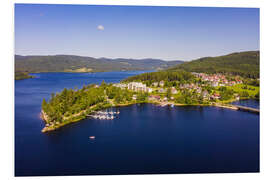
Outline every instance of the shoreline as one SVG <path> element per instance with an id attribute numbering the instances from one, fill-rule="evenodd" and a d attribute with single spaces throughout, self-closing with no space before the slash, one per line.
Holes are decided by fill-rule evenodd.
<path id="1" fill-rule="evenodd" d="M 123 107 L 132 105 L 136 104 L 140 104 L 144 103 L 157 105 L 158 106 L 163 107 L 171 105 L 178 106 L 209 106 L 228 109 L 233 110 L 238 110 L 240 109 L 231 104 L 221 104 L 217 103 L 207 104 L 182 104 L 171 102 L 160 102 L 150 101 L 146 101 L 144 102 L 134 102 L 123 104 L 112 105 L 111 107 Z M 56 130 L 63 126 L 76 122 L 77 122 L 86 118 L 87 117 L 83 116 L 80 118 L 78 118 L 78 117 L 82 115 L 83 113 L 89 109 L 93 108 L 91 107 L 89 107 L 89 108 L 80 112 L 76 114 L 76 116 L 69 117 L 66 119 L 71 118 L 76 118 L 78 119 L 67 121 L 49 126 L 46 125 L 41 131 L 43 133 Z M 41 111 L 40 116 L 42 120 L 44 120 L 47 124 L 49 116 L 42 110 Z M 231 102 L 233 102 L 232 100 Z M 104 109 L 106 109 L 105 107 Z"/>
<path id="2" fill-rule="evenodd" d="M 146 72 L 151 71 L 149 72 L 155 71 L 157 70 L 147 69 L 143 70 L 141 69 L 137 69 L 139 70 L 133 69 L 135 70 L 116 70 L 110 71 L 112 70 L 108 71 L 104 70 L 104 71 L 95 70 L 91 71 L 87 72 L 89 71 L 84 72 L 68 71 L 38 71 L 28 72 L 31 74 L 35 74 L 50 73 L 72 73 L 76 74 L 81 73 L 92 73 L 107 72 L 126 72 L 141 71 Z"/>
<path id="3" fill-rule="evenodd" d="M 37 78 L 35 76 L 31 75 L 27 76 L 29 77 L 18 78 L 14 77 L 14 80 L 17 81 L 23 80 Z"/>

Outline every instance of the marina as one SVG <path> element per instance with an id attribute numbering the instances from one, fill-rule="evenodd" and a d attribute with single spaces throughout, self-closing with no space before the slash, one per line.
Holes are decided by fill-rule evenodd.
<path id="1" fill-rule="evenodd" d="M 121 113 L 120 112 L 119 110 L 117 111 L 108 111 L 110 112 L 106 111 L 98 111 L 93 114 L 87 115 L 87 117 L 90 117 L 95 119 L 106 120 L 112 120 L 117 117 L 115 116 Z"/>

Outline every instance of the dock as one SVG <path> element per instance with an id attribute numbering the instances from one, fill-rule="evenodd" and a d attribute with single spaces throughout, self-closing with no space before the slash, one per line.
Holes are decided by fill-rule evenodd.
<path id="1" fill-rule="evenodd" d="M 86 116 L 89 117 L 96 119 L 105 120 L 112 120 L 116 117 L 114 116 L 120 113 L 120 111 L 113 112 L 113 111 L 108 112 L 102 111 L 98 111 L 93 114 L 90 114 Z"/>
<path id="2" fill-rule="evenodd" d="M 159 104 L 162 108 L 163 107 L 173 105 L 173 103 L 169 102 L 163 102 Z"/>
<path id="3" fill-rule="evenodd" d="M 236 110 L 245 111 L 253 113 L 255 113 L 259 114 L 260 112 L 260 110 L 255 108 L 238 105 L 230 104 L 223 104 L 215 103 L 214 105 L 217 107 L 229 109 Z M 168 106 L 169 105 L 173 105 L 173 103 L 167 102 L 163 102 L 159 105 L 162 107 Z"/>
<path id="4" fill-rule="evenodd" d="M 260 110 L 255 108 L 243 106 L 237 105 L 232 105 L 235 106 L 237 109 L 238 107 L 238 110 L 246 111 L 256 113 L 258 113 L 259 115 L 260 111 Z"/>
<path id="5" fill-rule="evenodd" d="M 260 110 L 255 108 L 245 106 L 230 104 L 215 104 L 215 106 L 223 108 L 226 108 L 234 110 L 245 111 L 253 113 L 255 113 L 259 114 L 260 112 Z"/>

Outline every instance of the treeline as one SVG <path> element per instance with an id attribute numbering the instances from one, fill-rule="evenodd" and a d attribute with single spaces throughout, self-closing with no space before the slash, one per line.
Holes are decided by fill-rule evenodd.
<path id="1" fill-rule="evenodd" d="M 259 87 L 260 85 L 260 81 L 256 79 L 248 79 L 250 78 L 244 80 L 244 84 L 251 85 L 251 86 L 255 86 Z"/>
<path id="2" fill-rule="evenodd" d="M 158 59 L 142 59 L 138 60 L 134 59 L 128 59 L 120 58 L 116 59 L 102 58 L 98 58 L 78 56 L 68 55 L 41 56 L 25 56 L 15 55 L 15 67 L 16 71 L 23 71 L 34 72 L 38 73 L 39 72 L 94 72 L 115 71 L 119 71 L 126 70 L 124 71 L 133 70 L 148 70 L 165 69 L 173 66 L 182 62 L 183 61 L 166 61 Z"/>
<path id="3" fill-rule="evenodd" d="M 190 91 L 186 89 L 183 90 L 175 96 L 175 102 L 177 103 L 190 105 L 193 104 L 209 104 L 209 101 L 205 101 L 202 95 L 197 95 L 199 94 L 194 91 Z"/>
<path id="4" fill-rule="evenodd" d="M 163 81 L 165 82 L 165 86 L 169 86 L 169 87 L 174 85 L 174 83 L 178 83 L 183 84 L 189 82 L 195 81 L 195 78 L 191 73 L 183 71 L 159 71 L 157 72 L 145 73 L 130 77 L 122 81 L 123 82 L 127 82 L 138 81 L 146 83 L 147 86 L 151 85 L 152 83 L 157 82 Z"/>
<path id="5" fill-rule="evenodd" d="M 259 78 L 259 63 L 260 55 L 259 51 L 247 51 L 249 52 L 245 52 L 235 53 L 223 56 L 213 57 L 208 57 L 202 58 L 181 64 L 171 68 L 168 70 L 183 70 L 191 72 L 213 73 L 219 73 L 235 75 L 239 75 L 246 78 Z"/>
<path id="6" fill-rule="evenodd" d="M 94 85 L 88 85 L 90 86 L 85 86 L 81 89 L 79 90 L 67 89 L 66 88 L 61 92 L 56 94 L 52 93 L 50 99 L 47 103 L 45 99 L 43 99 L 42 105 L 42 109 L 49 117 L 49 122 L 63 122 L 65 118 L 63 117 L 68 117 L 75 114 L 79 113 L 84 110 L 85 110 L 91 106 L 95 105 L 99 103 L 105 103 L 105 98 L 104 89 L 102 88 L 94 88 Z"/>
<path id="7" fill-rule="evenodd" d="M 114 102 L 118 104 L 125 103 L 132 100 L 132 95 L 134 94 L 126 90 L 123 90 L 117 87 L 113 86 L 107 86 L 106 89 L 106 93 L 109 99 L 114 99 Z"/>

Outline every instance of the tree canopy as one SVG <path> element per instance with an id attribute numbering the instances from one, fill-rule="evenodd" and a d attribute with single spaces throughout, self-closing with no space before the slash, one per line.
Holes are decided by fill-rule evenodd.
<path id="1" fill-rule="evenodd" d="M 208 57 L 200 58 L 200 59 L 187 62 L 186 62 L 168 69 L 171 71 L 179 70 L 183 70 L 191 72 L 213 73 L 225 73 L 235 75 L 239 75 L 243 77 L 250 78 L 259 78 L 259 63 L 260 55 L 259 51 L 249 51 L 245 52 L 235 53 L 223 56 L 213 57 Z"/>

